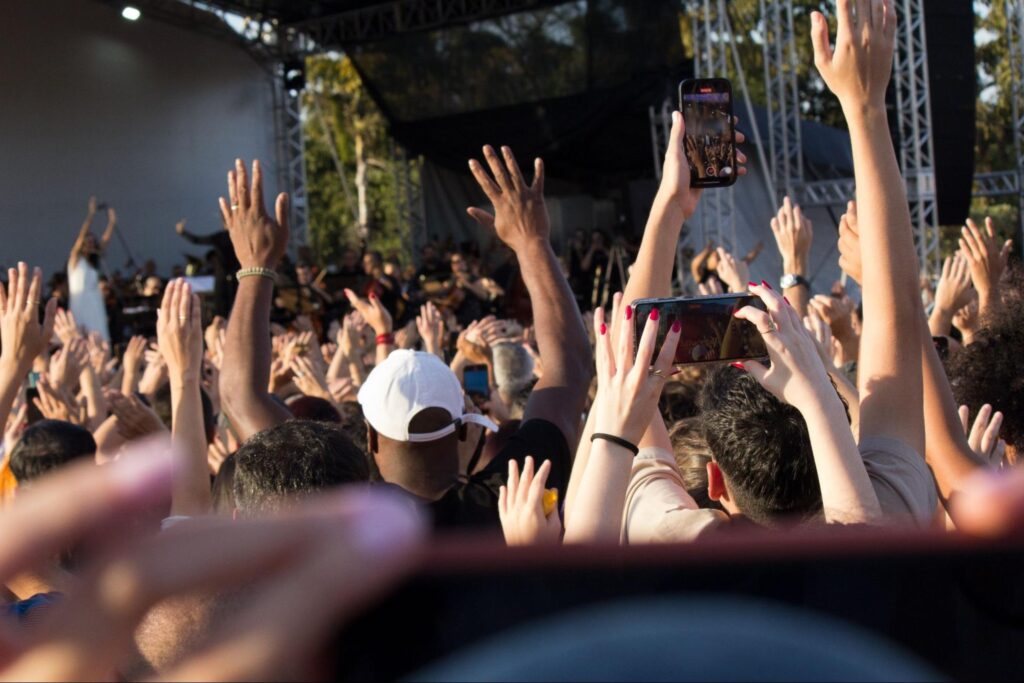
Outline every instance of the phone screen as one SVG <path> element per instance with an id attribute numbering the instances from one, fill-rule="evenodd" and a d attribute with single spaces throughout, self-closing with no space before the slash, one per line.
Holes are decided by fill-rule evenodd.
<path id="1" fill-rule="evenodd" d="M 28 373 L 27 382 L 27 389 L 31 390 L 35 390 L 38 382 L 40 378 L 40 373 L 38 372 L 32 371 Z"/>
<path id="2" fill-rule="evenodd" d="M 472 398 L 489 396 L 489 381 L 487 365 L 470 365 L 465 368 L 463 373 L 465 390 Z"/>
<path id="3" fill-rule="evenodd" d="M 732 185 L 736 180 L 737 172 L 731 86 L 728 79 L 687 79 L 680 84 L 680 108 L 684 116 L 685 128 L 684 147 L 690 169 L 692 187 L 720 187 Z"/>
<path id="4" fill-rule="evenodd" d="M 692 298 L 648 299 L 634 301 L 634 317 L 638 341 L 651 310 L 655 308 L 659 309 L 659 333 L 656 349 L 660 349 L 669 328 L 677 320 L 681 323 L 682 331 L 675 358 L 675 364 L 680 365 L 766 358 L 768 354 L 762 337 L 753 324 L 734 317 L 735 312 L 747 306 L 753 306 L 765 311 L 765 305 L 758 297 L 745 294 Z"/>

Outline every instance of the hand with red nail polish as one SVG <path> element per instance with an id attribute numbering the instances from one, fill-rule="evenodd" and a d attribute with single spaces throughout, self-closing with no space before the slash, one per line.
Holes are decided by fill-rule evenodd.
<path id="1" fill-rule="evenodd" d="M 393 321 L 390 312 L 384 307 L 379 298 L 371 292 L 368 301 L 358 297 L 351 289 L 343 290 L 351 306 L 360 313 L 373 330 L 377 336 L 391 334 L 393 330 Z"/>

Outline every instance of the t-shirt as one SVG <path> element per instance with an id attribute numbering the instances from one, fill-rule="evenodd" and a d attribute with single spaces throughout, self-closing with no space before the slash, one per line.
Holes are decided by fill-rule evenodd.
<path id="1" fill-rule="evenodd" d="M 663 449 L 651 447 L 642 449 L 633 460 L 631 479 L 627 492 L 622 525 L 621 540 L 623 544 L 686 542 L 694 540 L 706 531 L 728 521 L 728 517 L 718 510 L 701 509 L 687 491 L 672 453 Z"/>
<path id="2" fill-rule="evenodd" d="M 684 542 L 695 540 L 706 532 L 719 530 L 728 517 L 718 511 L 699 508 L 685 488 L 672 454 L 664 449 L 645 448 L 635 457 L 624 510 L 621 539 L 623 543 Z M 860 442 L 859 449 L 870 480 L 878 498 L 885 525 L 913 525 L 925 527 L 931 526 L 938 503 L 934 479 L 922 456 L 901 441 L 883 437 L 867 437 Z"/>
<path id="3" fill-rule="evenodd" d="M 931 526 L 938 504 L 938 496 L 933 476 L 923 457 L 908 445 L 901 441 L 885 437 L 867 437 L 862 439 L 859 448 L 868 474 L 879 501 L 885 524 Z"/>
<path id="4" fill-rule="evenodd" d="M 564 500 L 572 465 L 571 455 L 567 441 L 561 430 L 551 422 L 540 419 L 532 419 L 525 422 L 484 470 L 471 476 L 467 482 L 457 484 L 438 500 L 428 505 L 433 515 L 434 527 L 439 530 L 460 529 L 489 529 L 501 534 L 501 528 L 497 505 L 499 488 L 506 484 L 509 460 L 516 460 L 521 465 L 530 454 L 538 467 L 545 460 L 551 460 L 551 471 L 546 484 L 546 488 L 557 488 L 560 500 Z"/>

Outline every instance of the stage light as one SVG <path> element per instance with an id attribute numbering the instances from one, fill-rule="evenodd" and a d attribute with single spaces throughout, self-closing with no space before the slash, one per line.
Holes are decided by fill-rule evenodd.
<path id="1" fill-rule="evenodd" d="M 129 21 L 134 21 L 138 20 L 141 16 L 141 11 L 137 8 L 133 6 L 125 6 L 122 12 L 122 17 Z"/>

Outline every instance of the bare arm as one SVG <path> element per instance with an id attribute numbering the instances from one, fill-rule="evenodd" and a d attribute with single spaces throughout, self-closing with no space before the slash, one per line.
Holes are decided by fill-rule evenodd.
<path id="1" fill-rule="evenodd" d="M 243 441 L 258 432 L 290 419 L 290 412 L 271 398 L 267 391 L 270 374 L 271 354 L 270 315 L 274 283 L 265 276 L 241 278 L 228 325 L 220 383 L 222 405 L 239 437 Z M 242 268 L 276 268 L 286 248 L 288 237 L 287 209 L 289 200 L 286 194 L 279 195 L 276 204 L 276 221 L 265 212 L 262 191 L 262 175 L 258 160 L 254 161 L 251 194 L 248 186 L 246 169 L 241 160 L 236 160 L 236 170 L 229 172 L 229 190 L 231 205 L 221 197 L 220 204 L 223 217 Z"/>
<path id="2" fill-rule="evenodd" d="M 203 351 L 201 307 L 198 295 L 192 294 L 190 286 L 181 279 L 172 281 L 167 287 L 159 314 L 157 329 L 161 355 L 167 360 L 170 380 L 172 411 L 172 440 L 178 460 L 173 479 L 171 514 L 191 516 L 207 514 L 212 506 L 212 500 L 207 459 L 207 444 L 200 389 Z"/>
<path id="3" fill-rule="evenodd" d="M 777 214 L 770 223 L 783 263 L 783 274 L 806 278 L 808 274 L 808 260 L 813 237 L 812 222 L 803 214 L 800 206 L 791 201 L 790 197 L 786 196 Z M 806 316 L 810 295 L 808 285 L 798 284 L 783 289 L 784 294 L 801 317 Z"/>
<path id="4" fill-rule="evenodd" d="M 852 0 L 838 0 L 839 26 L 835 51 L 830 47 L 827 21 L 821 13 L 814 12 L 812 32 L 816 66 L 832 92 L 838 96 L 850 129 L 855 169 L 859 230 L 862 251 L 872 257 L 863 261 L 863 301 L 865 312 L 857 381 L 861 399 L 861 436 L 888 436 L 902 441 L 918 452 L 924 453 L 924 423 L 920 412 L 923 398 L 919 341 L 923 319 L 917 281 L 918 266 L 905 190 L 901 179 L 889 131 L 885 105 L 885 91 L 891 76 L 896 17 L 889 0 L 858 1 L 859 12 L 855 18 Z"/>
<path id="5" fill-rule="evenodd" d="M 113 236 L 117 223 L 116 213 L 113 207 L 108 207 L 108 222 L 99 242 L 99 249 L 101 253 L 105 252 Z"/>
<path id="6" fill-rule="evenodd" d="M 69 268 L 74 268 L 80 256 L 88 235 L 91 229 L 91 225 L 96 213 L 96 197 L 90 197 L 86 219 L 81 226 L 80 231 L 72 247 L 69 259 Z"/>
<path id="7" fill-rule="evenodd" d="M 484 154 L 493 175 L 493 179 L 475 159 L 470 162 L 471 171 L 495 209 L 495 216 L 474 207 L 467 212 L 485 228 L 495 230 L 499 238 L 515 252 L 533 308 L 538 348 L 546 371 L 533 390 L 525 410 L 524 420 L 541 418 L 557 424 L 572 449 L 578 437 L 580 419 L 592 374 L 592 354 L 583 322 L 568 284 L 561 272 L 550 242 L 549 218 L 543 196 L 544 169 L 542 160 L 536 159 L 534 182 L 528 186 L 509 148 L 503 148 L 504 164 L 490 146 L 485 146 Z"/>

